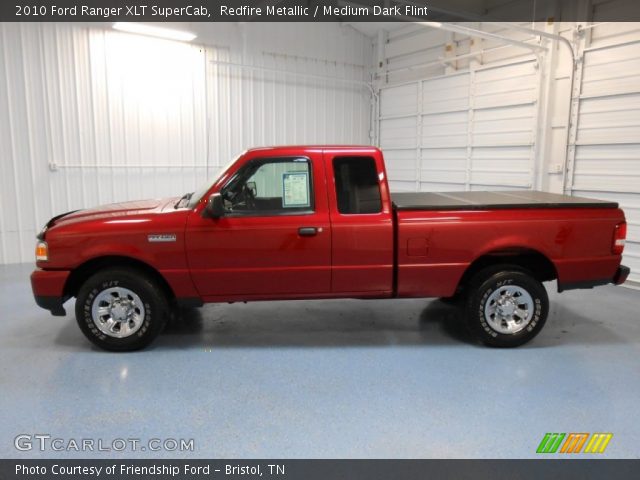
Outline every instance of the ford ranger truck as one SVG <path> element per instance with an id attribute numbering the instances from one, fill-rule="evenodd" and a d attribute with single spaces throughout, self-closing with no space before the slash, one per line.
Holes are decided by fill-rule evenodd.
<path id="1" fill-rule="evenodd" d="M 533 191 L 430 193 L 390 193 L 382 152 L 371 146 L 290 146 L 247 150 L 225 169 L 214 183 L 181 197 L 129 202 L 71 212 L 52 218 L 39 235 L 36 250 L 37 267 L 30 279 L 37 304 L 57 316 L 65 314 L 63 304 L 74 296 L 77 324 L 89 340 L 105 350 L 126 351 L 144 348 L 161 332 L 174 308 L 216 302 L 349 298 L 372 299 L 441 297 L 460 299 L 470 331 L 487 346 L 514 347 L 528 342 L 542 330 L 550 308 L 544 282 L 556 279 L 558 291 L 625 282 L 630 270 L 620 264 L 626 236 L 625 216 L 616 203 Z"/>

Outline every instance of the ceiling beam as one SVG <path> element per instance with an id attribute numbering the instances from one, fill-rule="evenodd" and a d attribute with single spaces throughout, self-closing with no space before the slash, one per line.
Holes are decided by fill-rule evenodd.
<path id="1" fill-rule="evenodd" d="M 532 44 L 502 36 L 497 34 L 476 29 L 456 24 L 448 23 L 414 21 L 413 24 L 420 25 L 426 27 L 434 28 L 461 34 L 476 38 L 480 38 L 493 40 L 530 50 L 530 51 L 539 52 L 544 51 L 547 49 L 539 45 Z"/>

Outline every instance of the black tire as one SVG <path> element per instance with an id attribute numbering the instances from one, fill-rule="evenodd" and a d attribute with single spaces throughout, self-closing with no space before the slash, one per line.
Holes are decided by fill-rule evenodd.
<path id="1" fill-rule="evenodd" d="M 473 335 L 486 345 L 494 347 L 517 347 L 530 341 L 540 332 L 546 321 L 549 310 L 549 301 L 545 287 L 529 272 L 517 266 L 503 265 L 484 269 L 474 276 L 470 284 L 466 301 L 466 308 L 465 317 L 468 328 Z M 516 325 L 515 329 L 522 328 L 512 333 L 504 332 L 508 328 L 506 322 L 502 323 L 502 317 L 490 313 L 493 305 L 498 305 L 491 295 L 495 295 L 503 299 L 501 292 L 509 294 L 507 288 L 515 287 L 517 291 L 512 304 L 518 302 L 518 298 L 522 299 L 522 289 L 531 297 L 530 316 L 527 316 L 527 321 L 523 321 L 523 326 Z M 488 308 L 489 316 L 486 315 L 487 302 L 491 303 Z M 509 306 L 499 308 L 511 308 Z M 502 327 L 503 331 L 497 329 Z"/>
<path id="2" fill-rule="evenodd" d="M 141 349 L 147 346 L 160 334 L 167 322 L 169 310 L 165 292 L 150 278 L 144 273 L 137 270 L 124 267 L 117 267 L 100 271 L 89 278 L 81 287 L 78 293 L 75 307 L 76 319 L 81 330 L 88 339 L 100 348 L 111 351 L 132 351 Z M 92 315 L 92 307 L 96 298 L 101 292 L 114 287 L 124 288 L 134 293 L 140 300 L 144 309 L 140 325 L 135 332 L 128 336 L 121 338 L 110 336 L 100 330 Z"/>

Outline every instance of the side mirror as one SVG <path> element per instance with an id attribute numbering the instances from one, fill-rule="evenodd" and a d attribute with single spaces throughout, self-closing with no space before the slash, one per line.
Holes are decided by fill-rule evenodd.
<path id="1" fill-rule="evenodd" d="M 222 197 L 220 193 L 214 193 L 208 198 L 207 205 L 205 210 L 208 216 L 212 218 L 217 219 L 223 217 L 225 213 L 224 203 Z"/>

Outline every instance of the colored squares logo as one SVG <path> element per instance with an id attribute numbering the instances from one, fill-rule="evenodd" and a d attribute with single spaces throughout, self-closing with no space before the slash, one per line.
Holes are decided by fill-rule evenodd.
<path id="1" fill-rule="evenodd" d="M 610 433 L 595 433 L 591 438 L 585 449 L 585 453 L 603 453 L 607 447 L 613 435 Z"/>
<path id="2" fill-rule="evenodd" d="M 548 454 L 558 453 L 567 454 L 587 453 L 592 454 L 600 454 L 604 453 L 613 435 L 612 433 L 595 433 L 590 435 L 589 433 L 546 433 L 543 438 L 538 447 L 535 453 Z"/>
<path id="3" fill-rule="evenodd" d="M 538 447 L 536 453 L 556 453 L 557 450 L 565 436 L 565 433 L 546 433 Z"/>
<path id="4" fill-rule="evenodd" d="M 565 441 L 560 450 L 560 453 L 580 453 L 581 450 L 589 435 L 588 433 L 570 433 L 567 437 Z"/>

